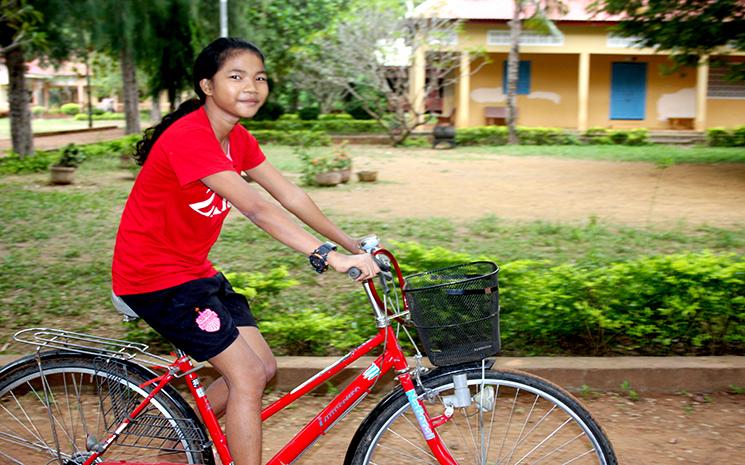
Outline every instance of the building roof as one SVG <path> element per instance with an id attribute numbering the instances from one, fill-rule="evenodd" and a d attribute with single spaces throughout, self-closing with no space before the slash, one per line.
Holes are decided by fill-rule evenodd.
<path id="1" fill-rule="evenodd" d="M 498 21 L 511 20 L 514 10 L 514 0 L 427 0 L 414 9 L 412 16 L 417 17 L 434 17 L 467 20 L 493 20 Z M 588 7 L 594 0 L 565 0 L 564 3 L 568 10 L 563 14 L 559 12 L 552 12 L 548 15 L 551 20 L 558 21 L 601 22 L 617 22 L 619 17 L 601 13 L 594 14 L 588 11 Z"/>

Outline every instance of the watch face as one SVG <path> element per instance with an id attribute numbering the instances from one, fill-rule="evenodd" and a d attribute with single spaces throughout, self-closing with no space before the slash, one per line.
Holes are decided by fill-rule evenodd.
<path id="1" fill-rule="evenodd" d="M 308 257 L 311 265 L 316 271 L 320 273 L 324 271 L 327 267 L 326 261 L 321 257 L 317 255 L 314 254 Z"/>

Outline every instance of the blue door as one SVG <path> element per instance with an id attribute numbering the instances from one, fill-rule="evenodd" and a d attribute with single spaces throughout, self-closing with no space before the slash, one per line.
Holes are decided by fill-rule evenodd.
<path id="1" fill-rule="evenodd" d="M 647 63 L 632 63 L 624 62 L 622 63 L 612 63 L 611 90 L 610 115 L 610 120 L 645 120 Z"/>

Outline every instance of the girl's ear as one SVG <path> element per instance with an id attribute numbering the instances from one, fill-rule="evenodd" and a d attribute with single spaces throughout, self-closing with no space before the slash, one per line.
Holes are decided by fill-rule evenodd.
<path id="1" fill-rule="evenodd" d="M 204 78 L 206 79 L 202 79 L 199 83 L 200 87 L 205 94 L 206 95 L 212 95 L 212 85 L 211 80 Z"/>

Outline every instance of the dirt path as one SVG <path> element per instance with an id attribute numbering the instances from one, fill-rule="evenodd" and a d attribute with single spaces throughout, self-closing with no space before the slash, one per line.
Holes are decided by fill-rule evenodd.
<path id="1" fill-rule="evenodd" d="M 606 431 L 622 465 L 668 465 L 687 464 L 696 465 L 732 463 L 745 454 L 745 397 L 721 393 L 708 396 L 688 396 L 682 395 L 646 396 L 635 402 L 615 394 L 606 394 L 594 399 L 583 401 Z M 311 398 L 302 401 L 297 408 L 281 415 L 277 420 L 271 419 L 265 424 L 264 437 L 264 459 L 267 460 L 327 402 L 326 398 Z M 315 445 L 298 463 L 304 465 L 332 465 L 341 464 L 348 444 L 358 424 L 365 417 L 365 408 L 360 408 L 358 412 L 354 412 Z"/>
<path id="2" fill-rule="evenodd" d="M 93 130 L 86 132 L 78 132 L 66 134 L 52 135 L 38 135 L 34 137 L 34 148 L 37 150 L 47 150 L 56 149 L 64 146 L 69 143 L 82 144 L 87 144 L 116 139 L 125 136 L 124 128 L 112 128 L 108 129 Z M 0 155 L 11 149 L 12 145 L 10 139 L 0 139 Z"/>
<path id="3" fill-rule="evenodd" d="M 461 219 L 474 219 L 489 214 L 508 219 L 582 222 L 593 216 L 614 223 L 639 226 L 648 224 L 667 225 L 683 222 L 693 225 L 705 224 L 730 227 L 745 224 L 745 164 L 677 165 L 662 169 L 651 163 L 577 160 L 535 156 L 480 156 L 462 160 L 445 160 L 439 151 L 416 151 L 413 156 L 385 156 L 386 148 L 365 149 L 365 155 L 355 155 L 355 167 L 372 167 L 379 170 L 379 182 L 375 184 L 352 183 L 349 187 L 320 189 L 311 194 L 321 206 L 340 213 L 382 217 L 426 217 L 437 216 Z"/>

